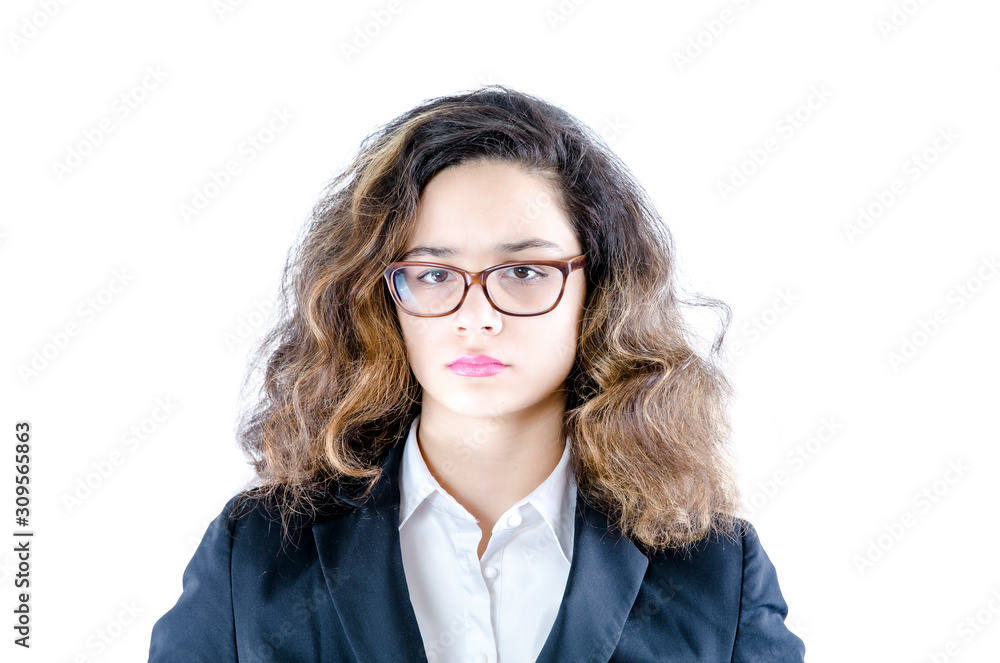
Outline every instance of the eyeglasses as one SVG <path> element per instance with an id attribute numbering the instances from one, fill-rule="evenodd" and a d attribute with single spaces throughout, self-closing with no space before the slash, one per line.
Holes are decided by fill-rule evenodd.
<path id="1" fill-rule="evenodd" d="M 419 262 L 398 262 L 390 264 L 384 273 L 391 295 L 400 308 L 407 313 L 419 317 L 442 317 L 457 311 L 462 305 L 471 285 L 480 284 L 487 300 L 494 309 L 506 315 L 524 317 L 541 315 L 554 309 L 561 300 L 567 279 L 571 272 L 584 266 L 587 256 L 581 255 L 568 260 L 514 262 L 497 265 L 473 274 L 449 265 Z"/>

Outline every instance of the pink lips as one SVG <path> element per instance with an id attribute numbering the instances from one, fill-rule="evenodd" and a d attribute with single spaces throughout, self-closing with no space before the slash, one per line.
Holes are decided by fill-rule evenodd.
<path id="1" fill-rule="evenodd" d="M 488 356 L 482 355 L 471 356 L 469 355 L 463 355 L 447 366 L 451 371 L 459 375 L 473 377 L 483 377 L 495 375 L 508 367 L 498 360 Z"/>

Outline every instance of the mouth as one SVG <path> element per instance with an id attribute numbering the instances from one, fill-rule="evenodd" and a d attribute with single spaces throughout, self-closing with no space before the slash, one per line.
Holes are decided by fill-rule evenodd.
<path id="1" fill-rule="evenodd" d="M 498 360 L 488 356 L 482 355 L 471 356 L 469 355 L 463 355 L 448 365 L 449 370 L 459 375 L 471 377 L 485 377 L 495 375 L 508 367 Z"/>

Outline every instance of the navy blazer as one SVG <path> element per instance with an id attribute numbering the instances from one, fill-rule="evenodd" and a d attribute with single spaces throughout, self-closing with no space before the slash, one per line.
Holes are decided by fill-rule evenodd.
<path id="1" fill-rule="evenodd" d="M 183 575 L 183 592 L 175 605 L 154 624 L 149 663 L 291 663 L 336 662 L 407 663 L 427 660 L 405 579 L 398 528 L 400 497 L 398 483 L 402 438 L 386 454 L 383 472 L 369 498 L 363 501 L 344 490 L 285 541 L 275 511 L 256 499 L 250 509 L 235 509 L 240 494 L 231 500 L 209 527 Z M 690 551 L 646 554 L 609 524 L 607 517 L 578 498 L 571 569 L 557 616 L 537 661 L 547 663 L 732 662 L 787 663 L 804 661 L 804 644 L 783 625 L 787 611 L 773 567 L 750 524 L 742 521 L 737 536 L 704 539 Z"/>

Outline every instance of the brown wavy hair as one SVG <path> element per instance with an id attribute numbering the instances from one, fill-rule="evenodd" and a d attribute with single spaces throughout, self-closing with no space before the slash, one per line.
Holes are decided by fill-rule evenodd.
<path id="1" fill-rule="evenodd" d="M 405 252 L 423 187 L 442 169 L 480 159 L 516 164 L 553 182 L 588 260 L 585 270 L 587 291 L 576 358 L 570 373 L 564 427 L 571 441 L 572 466 L 583 498 L 609 516 L 621 531 L 646 550 L 682 547 L 713 533 L 732 532 L 740 503 L 728 450 L 731 385 L 717 360 L 731 316 L 726 304 L 700 295 L 682 299 L 676 277 L 672 235 L 626 167 L 594 132 L 561 108 L 504 86 L 489 86 L 470 92 L 427 100 L 366 137 L 353 161 L 328 185 L 285 263 L 275 325 L 251 355 L 251 372 L 263 371 L 259 392 L 238 423 L 237 437 L 261 481 L 256 493 L 279 499 L 282 514 L 308 513 L 334 485 L 355 484 L 369 490 L 381 474 L 380 458 L 419 412 L 421 388 L 411 371 L 395 310 L 381 273 Z M 721 325 L 706 352 L 695 351 L 696 337 L 682 315 L 686 306 L 708 307 L 719 314 Z"/>

